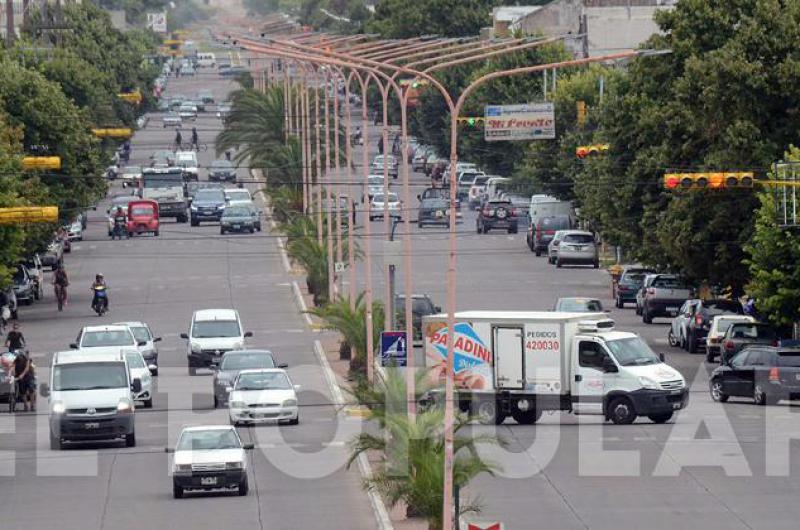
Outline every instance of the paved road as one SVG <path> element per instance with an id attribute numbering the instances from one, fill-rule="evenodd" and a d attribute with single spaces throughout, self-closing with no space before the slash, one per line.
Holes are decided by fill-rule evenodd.
<path id="1" fill-rule="evenodd" d="M 45 302 L 20 310 L 23 329 L 40 368 L 39 381 L 45 381 L 51 352 L 67 349 L 83 325 L 144 319 L 162 339 L 154 409 L 136 411 L 137 447 L 126 449 L 114 444 L 81 445 L 61 452 L 49 451 L 45 399 L 37 415 L 0 416 L 0 487 L 3 499 L 0 509 L 0 526 L 37 529 L 248 528 L 291 529 L 374 528 L 375 520 L 366 496 L 362 493 L 357 468 L 345 471 L 346 443 L 357 425 L 353 419 L 337 419 L 313 346 L 314 337 L 298 313 L 273 233 L 220 236 L 217 224 L 195 227 L 166 220 L 158 238 L 144 237 L 112 242 L 106 237 L 105 202 L 91 213 L 84 241 L 76 244 L 65 262 L 71 278 L 69 305 L 62 314 L 57 313 L 50 291 Z M 193 378 L 187 375 L 184 342 L 177 335 L 187 330 L 193 309 L 230 306 L 239 310 L 246 329 L 254 332 L 250 345 L 270 348 L 281 362 L 288 362 L 294 382 L 300 385 L 301 425 L 239 430 L 245 439 L 258 445 L 251 458 L 250 494 L 246 497 L 198 495 L 182 500 L 173 500 L 165 446 L 173 446 L 183 424 L 227 423 L 226 411 L 213 410 L 210 372 Z M 152 150 L 168 148 L 176 133 L 162 128 L 159 117 L 154 115 L 146 128 L 134 137 L 132 163 L 145 163 Z M 195 78 L 171 79 L 166 94 L 194 95 L 200 89 L 211 89 L 219 102 L 233 86 L 208 70 L 200 70 Z M 89 286 L 96 271 L 104 272 L 110 286 L 111 312 L 101 319 L 91 313 Z M 210 111 L 196 121 L 201 142 L 209 143 L 209 149 L 200 152 L 200 165 L 207 168 L 213 158 L 213 139 L 221 124 Z M 125 193 L 116 186 L 111 194 Z"/>
<path id="2" fill-rule="evenodd" d="M 610 293 L 610 278 L 607 272 L 585 267 L 556 268 L 527 249 L 524 232 L 513 235 L 498 231 L 479 236 L 475 229 L 475 212 L 464 210 L 464 223 L 458 226 L 457 304 L 458 310 L 550 310 L 560 296 L 599 297 L 610 310 L 618 328 L 641 334 L 656 352 L 665 352 L 668 363 L 679 369 L 691 385 L 691 405 L 667 425 L 655 425 L 644 419 L 631 426 L 603 425 L 597 417 L 580 417 L 559 413 L 545 416 L 537 426 L 517 426 L 510 419 L 502 427 L 474 427 L 475 432 L 499 434 L 508 444 L 506 451 L 487 453 L 504 468 L 496 477 L 481 476 L 466 492 L 467 497 L 480 497 L 485 505 L 480 519 L 504 521 L 507 528 L 592 529 L 648 528 L 661 529 L 797 528 L 800 507 L 791 500 L 800 486 L 800 446 L 786 440 L 799 437 L 797 406 L 786 403 L 764 409 L 744 400 L 723 405 L 712 403 L 707 390 L 708 373 L 714 368 L 706 364 L 702 355 L 692 355 L 667 344 L 668 319 L 657 319 L 653 325 L 643 324 L 630 305 L 622 310 L 614 308 Z M 445 305 L 448 233 L 445 229 L 412 227 L 413 292 L 430 294 L 436 304 Z M 384 297 L 380 239 L 385 239 L 384 223 L 377 219 L 372 226 L 373 272 L 375 296 Z M 412 198 L 429 184 L 424 175 L 417 173 L 412 176 Z M 418 202 L 414 199 L 406 209 L 414 220 Z M 397 292 L 403 293 L 403 273 L 398 269 Z M 378 153 L 374 142 L 370 141 L 370 158 Z M 400 179 L 391 185 L 402 196 Z M 363 279 L 364 262 L 360 262 L 358 278 Z M 369 136 L 375 140 L 377 130 L 371 129 Z M 354 197 L 360 197 L 360 190 L 350 190 Z M 400 224 L 397 237 L 404 231 Z"/>

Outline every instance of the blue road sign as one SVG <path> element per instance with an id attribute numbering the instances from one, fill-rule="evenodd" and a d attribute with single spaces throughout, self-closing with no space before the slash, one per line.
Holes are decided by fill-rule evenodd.
<path id="1" fill-rule="evenodd" d="M 390 331 L 381 333 L 381 366 L 385 367 L 390 366 L 406 366 L 407 362 L 407 337 L 405 331 Z"/>

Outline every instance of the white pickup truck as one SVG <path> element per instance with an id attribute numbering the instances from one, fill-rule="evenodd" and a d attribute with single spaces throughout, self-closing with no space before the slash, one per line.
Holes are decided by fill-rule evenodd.
<path id="1" fill-rule="evenodd" d="M 457 393 L 457 402 L 462 411 L 470 411 L 483 423 L 502 423 L 509 415 L 519 424 L 534 424 L 545 410 L 600 415 L 616 424 L 631 424 L 639 415 L 659 424 L 671 419 L 674 413 L 687 405 L 689 396 L 684 377 L 652 351 L 642 339 L 635 334 L 616 330 L 606 314 L 500 311 L 469 311 L 456 314 L 454 341 L 454 382 Z M 447 345 L 449 334 L 446 314 L 423 316 L 423 327 L 426 364 L 437 383 L 443 383 L 446 371 Z M 431 398 L 438 398 L 439 389 Z"/>

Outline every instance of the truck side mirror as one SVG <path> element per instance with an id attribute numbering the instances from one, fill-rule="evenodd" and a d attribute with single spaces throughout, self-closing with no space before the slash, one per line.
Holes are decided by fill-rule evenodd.
<path id="1" fill-rule="evenodd" d="M 157 337 L 153 339 L 154 344 L 156 342 L 160 342 L 162 341 L 162 337 Z"/>
<path id="2" fill-rule="evenodd" d="M 610 357 L 604 357 L 602 365 L 603 371 L 609 373 L 616 373 L 619 371 L 618 368 L 614 362 Z"/>

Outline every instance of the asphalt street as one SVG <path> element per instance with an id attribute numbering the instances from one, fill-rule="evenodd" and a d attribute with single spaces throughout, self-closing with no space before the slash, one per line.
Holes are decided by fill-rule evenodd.
<path id="1" fill-rule="evenodd" d="M 375 528 L 375 519 L 368 500 L 362 491 L 357 466 L 346 471 L 347 443 L 359 420 L 339 417 L 331 404 L 328 387 L 314 351 L 314 338 L 297 310 L 274 233 L 220 236 L 217 223 L 194 227 L 165 219 L 159 237 L 142 236 L 115 242 L 106 237 L 106 201 L 90 214 L 84 241 L 75 243 L 65 262 L 70 277 L 69 302 L 63 313 L 57 312 L 52 291 L 47 292 L 45 301 L 20 310 L 21 325 L 39 369 L 39 382 L 46 381 L 52 352 L 68 349 L 82 326 L 133 320 L 145 320 L 160 337 L 160 370 L 153 410 L 136 410 L 137 447 L 125 449 L 123 444 L 78 444 L 58 453 L 48 449 L 47 402 L 41 397 L 38 414 L 0 415 L 0 491 L 4 492 L 0 513 L 0 527 L 43 529 L 240 528 L 296 529 L 301 528 Z M 239 428 L 244 440 L 257 444 L 250 456 L 250 494 L 246 497 L 198 493 L 181 500 L 173 499 L 166 446 L 173 446 L 183 425 L 228 424 L 227 410 L 213 410 L 211 371 L 189 378 L 186 366 L 186 344 L 178 335 L 187 331 L 193 310 L 218 307 L 239 309 L 245 328 L 254 334 L 248 345 L 270 349 L 280 362 L 287 362 L 293 382 L 300 385 L 300 425 Z M 158 112 L 133 139 L 131 164 L 147 164 L 152 151 L 171 147 L 176 131 L 162 126 Z M 165 94 L 193 96 L 200 90 L 209 88 L 220 102 L 235 85 L 208 69 L 200 69 L 194 78 L 171 78 Z M 196 122 L 200 143 L 208 146 L 199 152 L 202 181 L 214 156 L 213 140 L 222 125 L 211 106 Z M 90 286 L 96 272 L 103 272 L 109 284 L 110 312 L 100 319 L 90 310 Z M 129 192 L 115 183 L 110 196 Z M 188 141 L 192 124 L 184 124 L 183 139 Z M 238 176 L 248 180 L 250 171 L 242 167 Z"/>

